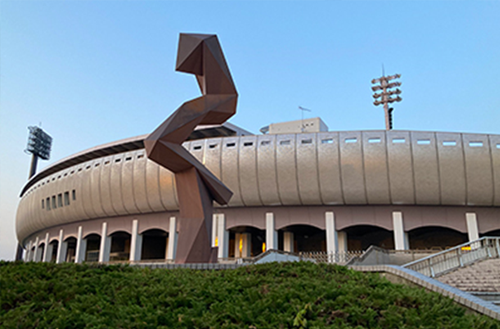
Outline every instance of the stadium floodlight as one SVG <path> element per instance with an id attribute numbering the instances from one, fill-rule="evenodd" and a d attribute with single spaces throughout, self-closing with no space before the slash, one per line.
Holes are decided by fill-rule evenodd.
<path id="1" fill-rule="evenodd" d="M 52 142 L 52 137 L 43 131 L 40 127 L 34 126 L 29 126 L 29 134 L 27 146 L 25 152 L 32 155 L 31 164 L 29 174 L 29 179 L 35 175 L 37 166 L 38 158 L 45 160 L 49 160 Z M 23 251 L 23 247 L 18 243 L 16 251 L 15 260 L 22 260 Z"/>
<path id="2" fill-rule="evenodd" d="M 380 91 L 382 92 L 378 93 L 374 93 L 373 96 L 374 100 L 373 104 L 376 106 L 380 105 L 384 105 L 385 119 L 386 126 L 386 130 L 391 130 L 393 126 L 392 121 L 392 116 L 393 108 L 389 108 L 389 104 L 395 102 L 399 102 L 403 99 L 399 95 L 401 94 L 401 90 L 397 88 L 391 90 L 391 88 L 397 87 L 401 86 L 401 82 L 397 81 L 391 82 L 391 80 L 398 79 L 401 77 L 401 74 L 394 74 L 396 75 L 387 76 L 383 75 L 382 77 L 376 79 L 372 79 L 371 83 L 375 85 L 371 87 L 373 92 Z M 390 97 L 394 95 L 398 95 L 395 97 Z"/>
<path id="3" fill-rule="evenodd" d="M 35 126 L 28 127 L 30 132 L 28 139 L 27 147 L 25 151 L 27 153 L 32 154 L 32 161 L 30 169 L 29 178 L 31 178 L 36 172 L 38 158 L 45 160 L 49 160 L 52 142 L 52 137 L 45 132 L 39 127 Z"/>
<path id="4" fill-rule="evenodd" d="M 40 128 L 36 126 L 30 126 L 28 128 L 30 132 L 28 140 L 28 143 L 26 151 L 39 157 L 44 160 L 48 160 L 50 158 L 50 154 L 52 141 L 52 137 L 46 133 Z"/>

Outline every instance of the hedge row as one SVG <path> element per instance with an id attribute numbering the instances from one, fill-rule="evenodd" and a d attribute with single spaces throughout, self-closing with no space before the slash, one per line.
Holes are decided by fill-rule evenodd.
<path id="1" fill-rule="evenodd" d="M 326 328 L 500 328 L 499 323 L 487 317 L 468 314 L 448 298 L 416 288 L 393 284 L 375 274 L 361 273 L 339 266 L 304 262 L 298 263 L 274 263 L 243 267 L 236 270 L 202 271 L 181 269 L 171 270 L 140 268 L 125 266 L 105 266 L 66 264 L 0 262 L 0 327 L 7 328 Z"/>

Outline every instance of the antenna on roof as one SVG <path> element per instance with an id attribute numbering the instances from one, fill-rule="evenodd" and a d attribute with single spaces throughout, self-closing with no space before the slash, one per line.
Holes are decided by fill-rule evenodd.
<path id="1" fill-rule="evenodd" d="M 310 112 L 312 112 L 312 110 L 298 106 L 299 110 L 301 110 L 301 132 L 304 132 L 305 127 L 304 124 L 303 119 L 304 121 L 304 113 L 305 111 Z"/>

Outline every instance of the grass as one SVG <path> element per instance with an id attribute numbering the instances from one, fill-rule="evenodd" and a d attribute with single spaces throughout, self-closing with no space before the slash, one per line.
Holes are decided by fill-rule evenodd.
<path id="1" fill-rule="evenodd" d="M 340 266 L 323 264 L 317 265 L 308 262 L 253 265 L 233 270 L 213 271 L 145 269 L 126 266 L 99 266 L 68 264 L 0 262 L 0 328 L 327 328 L 500 328 L 499 323 L 491 318 L 469 314 L 448 298 L 416 288 L 393 284 L 375 274 L 357 272 Z"/>

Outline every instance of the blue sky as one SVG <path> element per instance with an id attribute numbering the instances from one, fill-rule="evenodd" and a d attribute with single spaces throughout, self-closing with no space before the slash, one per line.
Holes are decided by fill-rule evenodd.
<path id="1" fill-rule="evenodd" d="M 40 124 L 54 139 L 51 159 L 40 163 L 40 168 L 69 155 L 100 144 L 150 132 L 183 102 L 200 95 L 193 76 L 174 72 L 178 33 L 183 32 L 217 33 L 240 95 L 237 113 L 230 121 L 256 133 L 268 123 L 300 119 L 299 105 L 313 110 L 309 117 L 320 116 L 332 130 L 384 129 L 383 108 L 373 106 L 370 80 L 380 76 L 382 63 L 387 74 L 401 73 L 403 101 L 394 107 L 394 129 L 489 133 L 500 134 L 500 1 L 151 1 L 1 1 L 0 6 L 0 137 L 2 141 L 0 163 L 0 259 L 12 259 L 15 249 L 15 216 L 19 192 L 27 179 L 30 157 L 24 153 L 28 133 L 27 126 Z"/>

